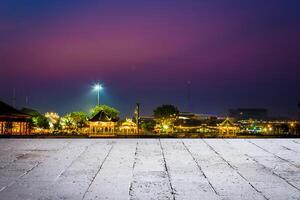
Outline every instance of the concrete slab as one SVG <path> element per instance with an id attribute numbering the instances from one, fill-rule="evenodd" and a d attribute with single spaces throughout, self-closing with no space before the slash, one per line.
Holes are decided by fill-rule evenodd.
<path id="1" fill-rule="evenodd" d="M 11 199 L 70 199 L 74 200 L 91 199 L 211 199 L 225 199 L 229 200 L 240 199 L 300 199 L 300 139 L 0 139 L 0 199 L 6 200 Z"/>

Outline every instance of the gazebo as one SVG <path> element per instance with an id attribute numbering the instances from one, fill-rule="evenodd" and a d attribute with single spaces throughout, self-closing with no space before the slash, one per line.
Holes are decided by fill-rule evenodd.
<path id="1" fill-rule="evenodd" d="M 118 120 L 111 117 L 102 110 L 101 110 L 93 117 L 88 121 L 89 129 L 89 135 L 92 136 L 113 136 L 115 135 L 115 131 L 116 125 Z"/>
<path id="2" fill-rule="evenodd" d="M 239 127 L 234 124 L 229 118 L 226 118 L 222 123 L 218 125 L 219 130 L 219 134 L 221 134 L 221 136 L 236 136 L 237 132 L 238 134 L 239 128 Z"/>
<path id="3" fill-rule="evenodd" d="M 133 122 L 132 119 L 127 119 L 120 125 L 119 129 L 120 131 L 120 134 L 125 135 L 134 135 L 138 133 L 138 128 L 136 124 L 136 123 Z"/>
<path id="4" fill-rule="evenodd" d="M 1 101 L 0 102 L 0 134 L 3 135 L 26 135 L 30 134 L 30 122 L 31 116 L 28 115 L 20 111 L 5 103 Z"/>

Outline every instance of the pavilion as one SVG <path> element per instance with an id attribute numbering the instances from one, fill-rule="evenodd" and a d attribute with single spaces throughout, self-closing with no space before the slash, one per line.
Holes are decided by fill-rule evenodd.
<path id="1" fill-rule="evenodd" d="M 0 102 L 0 135 L 26 135 L 30 134 L 30 122 L 31 116 L 24 113 L 1 101 Z"/>
<path id="2" fill-rule="evenodd" d="M 234 124 L 229 118 L 226 118 L 222 123 L 218 125 L 219 131 L 220 136 L 236 136 L 236 135 L 239 131 L 239 127 Z"/>
<path id="3" fill-rule="evenodd" d="M 115 131 L 117 124 L 118 119 L 115 119 L 109 116 L 105 111 L 101 110 L 93 117 L 88 121 L 89 129 L 89 136 L 113 136 L 115 135 Z"/>
<path id="4" fill-rule="evenodd" d="M 125 135 L 136 135 L 138 133 L 138 129 L 137 124 L 132 121 L 132 119 L 128 119 L 128 117 L 119 127 L 119 129 L 120 133 L 118 134 Z"/>

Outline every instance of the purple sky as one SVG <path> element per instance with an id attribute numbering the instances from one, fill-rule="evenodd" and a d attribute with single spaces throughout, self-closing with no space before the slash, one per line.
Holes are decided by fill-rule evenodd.
<path id="1" fill-rule="evenodd" d="M 101 95 L 101 102 L 118 108 L 124 116 L 131 116 L 135 103 L 140 101 L 143 114 L 151 114 L 154 107 L 164 103 L 176 104 L 183 111 L 226 115 L 228 108 L 245 107 L 260 107 L 267 108 L 275 115 L 297 117 L 297 103 L 300 99 L 300 0 L 242 0 L 187 0 L 117 1 L 113 0 L 93 1 L 47 1 L 33 0 L 23 1 L 11 0 L 0 2 L 0 99 L 11 104 L 13 91 L 15 87 L 18 107 L 25 106 L 25 96 L 29 96 L 29 106 L 44 112 L 49 111 L 56 111 L 62 114 L 70 111 L 87 110 L 96 102 L 96 95 L 90 87 L 99 80 L 105 88 Z M 191 82 L 190 103 L 188 103 L 187 81 Z"/>

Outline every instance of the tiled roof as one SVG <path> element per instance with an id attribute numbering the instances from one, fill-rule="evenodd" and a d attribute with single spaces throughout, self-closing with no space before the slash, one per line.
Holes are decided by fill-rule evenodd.
<path id="1" fill-rule="evenodd" d="M 0 102 L 0 116 L 10 117 L 14 117 L 29 118 L 30 116 L 20 111 L 5 103 L 1 101 Z"/>
<path id="2" fill-rule="evenodd" d="M 94 122 L 114 122 L 118 121 L 118 120 L 111 117 L 107 114 L 106 115 L 105 111 L 101 110 L 102 111 L 99 111 L 96 115 L 92 117 L 89 121 Z"/>

